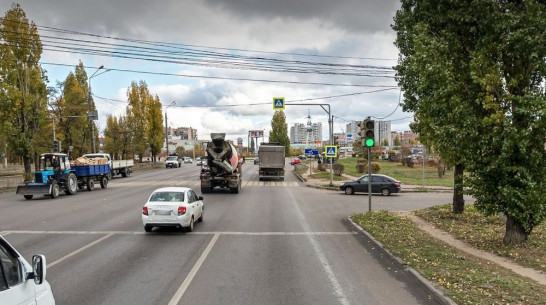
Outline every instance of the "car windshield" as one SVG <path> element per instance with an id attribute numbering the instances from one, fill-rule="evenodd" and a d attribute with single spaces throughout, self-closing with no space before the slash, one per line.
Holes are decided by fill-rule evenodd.
<path id="1" fill-rule="evenodd" d="M 176 202 L 180 202 L 184 201 L 184 193 L 182 192 L 156 192 L 151 195 L 149 202 L 150 201 L 155 202 L 172 201 Z"/>
<path id="2" fill-rule="evenodd" d="M 167 157 L 167 160 L 172 160 L 176 161 L 177 159 L 177 157 L 175 156 L 171 156 Z"/>

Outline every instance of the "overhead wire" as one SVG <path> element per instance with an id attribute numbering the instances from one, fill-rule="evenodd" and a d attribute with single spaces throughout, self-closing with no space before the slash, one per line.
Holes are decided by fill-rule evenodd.
<path id="1" fill-rule="evenodd" d="M 208 51 L 204 46 L 187 47 L 188 45 L 158 42 L 104 36 L 42 26 L 37 27 L 46 31 L 117 41 L 122 41 L 130 44 L 122 44 L 115 42 L 97 41 L 72 37 L 61 37 L 46 35 L 41 35 L 43 48 L 48 51 L 112 57 L 189 65 L 217 68 L 276 72 L 322 74 L 362 77 L 394 78 L 394 69 L 387 67 L 327 62 L 323 62 L 253 56 L 248 55 L 225 53 L 214 51 L 220 49 L 235 50 L 242 52 L 258 52 L 256 51 L 239 49 L 219 48 L 210 47 Z M 307 55 L 299 53 L 268 52 L 268 53 L 302 57 Z M 341 56 L 337 57 L 331 56 L 310 54 L 309 56 L 343 59 L 355 59 Z"/>

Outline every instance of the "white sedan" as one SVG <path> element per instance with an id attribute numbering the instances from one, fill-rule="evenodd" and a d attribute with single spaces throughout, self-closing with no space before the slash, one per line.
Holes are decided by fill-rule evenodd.
<path id="1" fill-rule="evenodd" d="M 176 227 L 184 229 L 188 232 L 193 231 L 195 221 L 203 222 L 204 208 L 203 197 L 197 196 L 191 188 L 183 187 L 164 187 L 156 190 L 152 193 L 147 202 L 142 209 L 142 221 L 146 232 L 151 232 L 153 227 Z"/>
<path id="2" fill-rule="evenodd" d="M 55 302 L 50 285 L 46 280 L 46 258 L 42 255 L 34 255 L 32 258 L 32 266 L 0 235 L 0 304 L 27 304 L 54 305 Z"/>

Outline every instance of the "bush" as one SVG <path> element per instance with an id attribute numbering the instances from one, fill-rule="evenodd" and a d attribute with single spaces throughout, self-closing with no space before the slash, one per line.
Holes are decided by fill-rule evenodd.
<path id="1" fill-rule="evenodd" d="M 326 164 L 322 163 L 319 163 L 318 166 L 318 170 L 321 171 L 326 171 Z"/>
<path id="2" fill-rule="evenodd" d="M 365 172 L 364 171 L 366 170 L 366 165 L 362 164 L 358 164 L 355 166 L 357 173 L 361 174 Z"/>
<path id="3" fill-rule="evenodd" d="M 337 163 L 333 165 L 333 170 L 335 175 L 337 176 L 341 176 L 343 174 L 344 170 L 344 165 L 342 164 Z"/>
<path id="4" fill-rule="evenodd" d="M 366 165 L 368 161 L 366 160 L 368 159 L 357 159 L 356 161 L 359 166 L 361 164 Z"/>
<path id="5" fill-rule="evenodd" d="M 438 165 L 438 160 L 436 159 L 428 159 L 427 162 L 427 166 L 433 167 L 437 167 L 439 164 Z"/>
<path id="6" fill-rule="evenodd" d="M 377 162 L 371 162 L 371 169 L 372 173 L 377 174 L 381 169 L 381 164 Z"/>

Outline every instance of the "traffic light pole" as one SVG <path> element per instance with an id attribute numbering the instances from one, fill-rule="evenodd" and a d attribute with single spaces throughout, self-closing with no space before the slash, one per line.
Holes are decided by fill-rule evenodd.
<path id="1" fill-rule="evenodd" d="M 372 205 L 371 194 L 372 196 L 371 187 L 371 178 L 372 180 L 371 171 L 371 147 L 367 147 L 368 159 L 368 205 L 369 207 L 368 212 L 371 212 Z"/>

